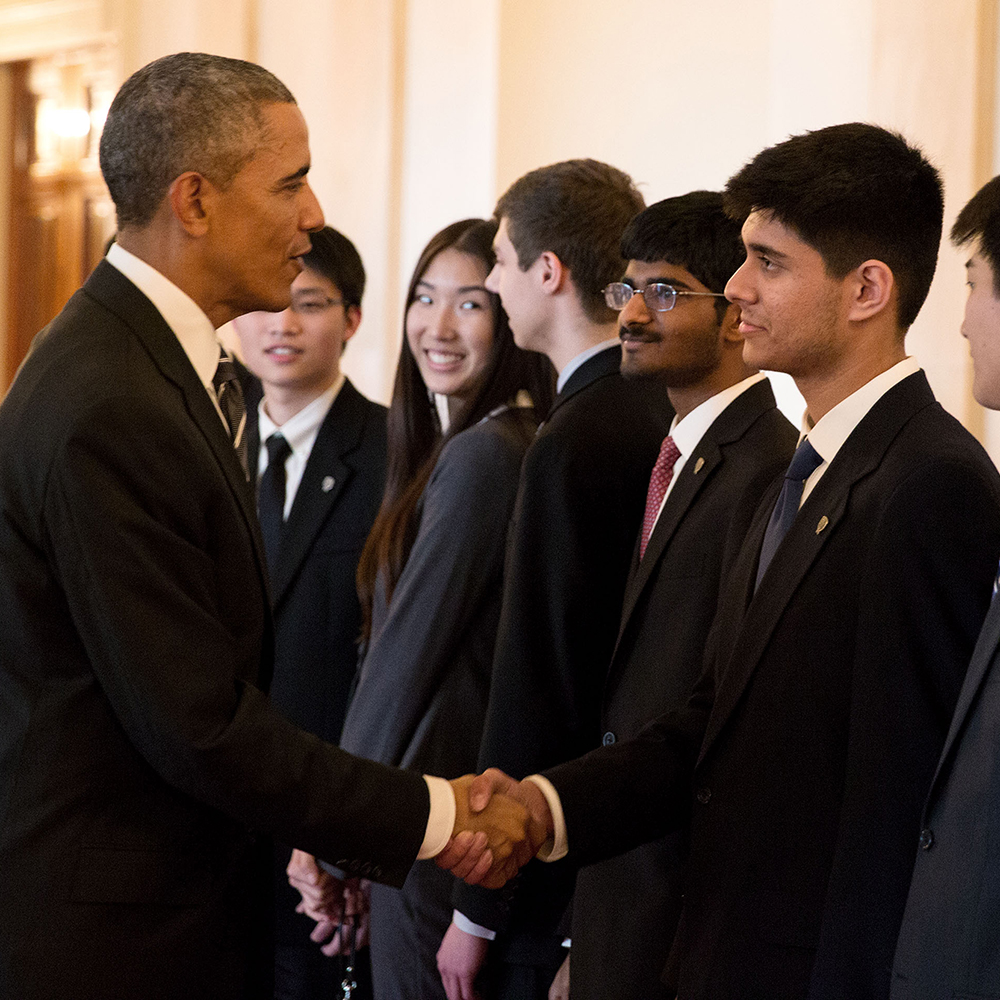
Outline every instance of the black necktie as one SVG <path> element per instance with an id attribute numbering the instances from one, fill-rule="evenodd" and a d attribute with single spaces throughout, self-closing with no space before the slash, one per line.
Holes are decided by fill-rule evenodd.
<path id="1" fill-rule="evenodd" d="M 806 437 L 799 445 L 786 472 L 783 484 L 770 518 L 762 544 L 755 586 L 756 589 L 781 542 L 793 523 L 798 512 L 807 479 L 823 461 Z"/>
<path id="2" fill-rule="evenodd" d="M 242 390 L 235 365 L 231 357 L 222 349 L 213 380 L 213 385 L 221 411 L 226 422 L 235 450 L 245 473 L 249 479 L 246 445 L 244 431 L 246 414 Z"/>
<path id="3" fill-rule="evenodd" d="M 268 462 L 258 484 L 258 512 L 269 569 L 273 578 L 279 552 L 281 533 L 284 521 L 284 511 L 286 496 L 286 474 L 285 463 L 291 452 L 291 448 L 287 441 L 278 431 L 266 439 L 265 445 L 268 455 Z"/>

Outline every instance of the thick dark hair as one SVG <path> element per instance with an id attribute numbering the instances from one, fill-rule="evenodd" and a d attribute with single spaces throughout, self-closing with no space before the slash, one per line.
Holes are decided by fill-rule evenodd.
<path id="1" fill-rule="evenodd" d="M 890 267 L 899 290 L 897 320 L 902 331 L 910 327 L 924 302 L 934 274 L 943 223 L 943 194 L 939 174 L 918 149 L 908 144 L 901 134 L 870 124 L 854 122 L 808 132 L 762 151 L 728 181 L 724 195 L 727 212 L 742 224 L 752 211 L 763 211 L 791 229 L 822 255 L 827 273 L 840 279 L 866 260 L 875 258 Z"/>
<path id="2" fill-rule="evenodd" d="M 386 488 L 380 509 L 362 553 L 357 570 L 357 586 L 363 612 L 362 639 L 369 639 L 376 580 L 382 575 L 388 603 L 415 540 L 419 521 L 419 502 L 441 451 L 449 439 L 484 418 L 496 408 L 514 400 L 522 389 L 529 393 L 538 417 L 545 415 L 553 398 L 554 372 L 546 356 L 517 349 L 498 296 L 489 293 L 494 319 L 493 342 L 489 359 L 477 392 L 453 415 L 447 432 L 442 436 L 428 390 L 405 336 L 405 316 L 417 293 L 417 286 L 433 260 L 445 250 L 455 250 L 479 261 L 487 275 L 495 262 L 492 245 L 496 230 L 496 221 L 468 219 L 448 225 L 431 239 L 419 257 L 410 282 L 404 312 L 404 330 L 388 418 L 388 464 Z"/>
<path id="3" fill-rule="evenodd" d="M 273 74 L 256 64 L 215 55 L 185 52 L 166 56 L 141 68 L 126 80 L 113 100 L 100 139 L 100 167 L 117 210 L 118 226 L 146 226 L 153 218 L 174 179 L 188 170 L 196 171 L 224 189 L 254 155 L 266 128 L 260 109 L 268 103 L 295 103 L 292 93 Z"/>
<path id="4" fill-rule="evenodd" d="M 621 242 L 621 254 L 626 259 L 648 263 L 663 261 L 686 270 L 713 292 L 722 293 L 728 280 L 744 261 L 745 252 L 740 233 L 740 225 L 725 213 L 722 192 L 695 191 L 687 194 L 658 201 L 639 213 L 627 226 Z M 715 299 L 715 306 L 720 322 L 730 304 L 725 299 Z"/>
<path id="5" fill-rule="evenodd" d="M 961 210 L 951 230 L 950 237 L 954 244 L 959 247 L 978 239 L 979 251 L 989 264 L 993 275 L 993 287 L 995 296 L 1000 297 L 1000 175 L 986 183 Z"/>
<path id="6" fill-rule="evenodd" d="M 573 159 L 533 170 L 514 182 L 496 203 L 495 218 L 507 220 L 507 232 L 516 252 L 519 267 L 525 271 L 546 251 L 554 253 L 569 270 L 584 312 L 593 322 L 612 322 L 617 316 L 605 303 L 602 290 L 608 283 L 619 279 L 625 264 L 620 253 L 621 235 L 629 221 L 644 208 L 644 201 L 630 177 L 619 169 L 592 159 Z"/>
<path id="7" fill-rule="evenodd" d="M 366 274 L 360 255 L 352 241 L 332 227 L 326 226 L 320 230 L 309 234 L 313 249 L 301 258 L 305 266 L 327 278 L 340 292 L 345 308 L 352 306 L 360 307 L 366 283 Z"/>

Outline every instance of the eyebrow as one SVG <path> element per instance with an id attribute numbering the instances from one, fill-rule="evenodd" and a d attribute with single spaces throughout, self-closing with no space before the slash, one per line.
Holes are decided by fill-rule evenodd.
<path id="1" fill-rule="evenodd" d="M 467 286 L 461 286 L 456 289 L 456 294 L 463 294 L 475 291 L 483 292 L 489 294 L 488 289 L 483 285 L 471 285 Z M 422 278 L 417 283 L 417 287 L 423 285 L 430 289 L 436 289 L 436 285 Z"/>
<path id="2" fill-rule="evenodd" d="M 683 280 L 678 278 L 663 276 L 658 277 L 651 277 L 644 282 L 644 286 L 648 286 L 652 284 L 665 284 L 677 289 L 681 289 L 690 290 L 691 286 Z M 635 289 L 636 286 L 634 278 L 626 277 L 623 282 L 629 284 Z"/>
<path id="3" fill-rule="evenodd" d="M 765 256 L 784 260 L 788 259 L 788 255 L 769 245 L 755 242 L 746 244 L 747 251 L 761 254 Z"/>
<path id="4" fill-rule="evenodd" d="M 276 183 L 280 186 L 305 177 L 308 173 L 310 169 L 310 164 L 307 163 L 301 167 L 295 172 L 282 178 Z"/>

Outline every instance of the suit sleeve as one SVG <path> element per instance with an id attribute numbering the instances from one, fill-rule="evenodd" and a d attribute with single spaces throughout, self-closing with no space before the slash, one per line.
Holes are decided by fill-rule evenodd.
<path id="1" fill-rule="evenodd" d="M 233 602 L 264 600 L 243 524 L 226 482 L 213 460 L 203 460 L 207 449 L 194 424 L 177 422 L 174 412 L 121 395 L 98 403 L 82 415 L 55 456 L 48 478 L 44 505 L 50 555 L 85 655 L 116 719 L 134 748 L 167 783 L 252 828 L 271 833 L 350 869 L 365 861 L 372 876 L 401 883 L 422 841 L 429 805 L 423 780 L 354 758 L 296 729 L 273 710 L 255 685 L 264 637 L 248 623 L 266 621 L 266 611 L 235 606 Z M 242 568 L 254 581 L 226 578 L 221 566 Z M 247 554 L 234 564 L 233 552 Z"/>

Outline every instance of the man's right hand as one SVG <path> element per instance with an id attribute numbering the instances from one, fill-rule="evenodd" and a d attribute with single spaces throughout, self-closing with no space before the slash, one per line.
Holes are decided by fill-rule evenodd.
<path id="1" fill-rule="evenodd" d="M 519 784 L 498 771 L 489 771 L 479 778 L 469 775 L 451 781 L 456 803 L 456 817 L 452 840 L 436 861 L 470 883 L 493 889 L 500 888 L 535 855 L 548 836 L 548 825 L 535 817 L 549 814 L 540 790 L 535 789 L 542 802 L 541 809 L 529 790 L 522 793 Z M 473 800 L 476 782 L 479 790 Z"/>

